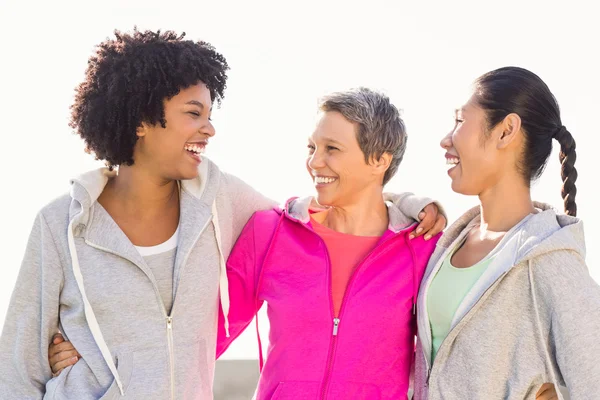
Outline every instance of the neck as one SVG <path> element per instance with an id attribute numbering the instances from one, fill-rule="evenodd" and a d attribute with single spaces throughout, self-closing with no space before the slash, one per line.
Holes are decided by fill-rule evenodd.
<path id="1" fill-rule="evenodd" d="M 535 212 L 531 197 L 530 188 L 522 182 L 521 178 L 507 180 L 501 181 L 495 186 L 487 190 L 479 195 L 481 208 L 481 230 L 492 232 L 506 232 L 528 215 Z"/>
<path id="2" fill-rule="evenodd" d="M 118 201 L 125 211 L 132 214 L 143 215 L 152 215 L 174 205 L 179 202 L 178 195 L 178 187 L 176 181 L 157 177 L 134 165 L 132 166 L 120 166 L 118 176 L 110 180 L 101 196 L 101 200 L 105 195 L 114 201 Z"/>
<path id="3" fill-rule="evenodd" d="M 342 233 L 358 236 L 381 236 L 387 230 L 389 222 L 387 207 L 384 202 L 382 193 L 380 189 L 369 194 L 365 193 L 354 203 L 339 207 L 332 207 L 325 213 L 323 221 L 321 223 L 329 228 Z"/>

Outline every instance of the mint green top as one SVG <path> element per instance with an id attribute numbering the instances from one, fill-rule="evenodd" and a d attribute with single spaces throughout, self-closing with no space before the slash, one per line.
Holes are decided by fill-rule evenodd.
<path id="1" fill-rule="evenodd" d="M 465 268 L 456 268 L 451 263 L 451 258 L 454 253 L 453 250 L 444 261 L 432 282 L 429 288 L 427 296 L 427 307 L 432 334 L 432 360 L 434 359 L 441 344 L 450 331 L 452 322 L 455 314 L 458 308 L 465 297 L 473 286 L 485 271 L 493 257 L 487 257 L 471 267 Z"/>

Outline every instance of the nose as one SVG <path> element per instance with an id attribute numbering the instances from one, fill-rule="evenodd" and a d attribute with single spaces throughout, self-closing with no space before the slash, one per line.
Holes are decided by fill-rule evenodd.
<path id="1" fill-rule="evenodd" d="M 215 136 L 216 132 L 212 122 L 208 121 L 208 124 L 202 127 L 201 132 L 202 133 L 211 137 Z"/>
<path id="2" fill-rule="evenodd" d="M 448 133 L 441 139 L 440 145 L 443 149 L 448 150 L 452 147 L 452 134 L 453 133 L 452 131 Z"/>
<path id="3" fill-rule="evenodd" d="M 325 163 L 323 158 L 318 150 L 315 150 L 311 156 L 310 154 L 307 161 L 307 165 L 309 169 L 315 171 L 320 169 L 324 167 Z"/>

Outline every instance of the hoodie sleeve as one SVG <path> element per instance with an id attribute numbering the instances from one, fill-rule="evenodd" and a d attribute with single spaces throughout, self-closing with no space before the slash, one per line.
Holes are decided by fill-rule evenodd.
<path id="1" fill-rule="evenodd" d="M 445 210 L 440 202 L 427 197 L 418 196 L 409 192 L 404 192 L 399 194 L 384 193 L 384 199 L 388 201 L 392 201 L 402 212 L 406 216 L 416 221 L 421 220 L 418 216 L 421 211 L 429 204 L 434 203 L 438 208 L 440 213 L 448 220 Z"/>
<path id="2" fill-rule="evenodd" d="M 227 275 L 229 283 L 229 290 L 230 308 L 228 317 L 230 337 L 226 336 L 224 325 L 224 317 L 221 307 L 219 307 L 219 317 L 216 358 L 219 358 L 236 338 L 242 333 L 251 322 L 262 303 L 256 300 L 256 289 L 258 282 L 258 273 L 256 264 L 255 239 L 255 232 L 254 228 L 256 215 L 248 221 L 234 247 L 227 262 Z"/>
<path id="3" fill-rule="evenodd" d="M 234 241 L 237 237 L 236 232 L 239 233 L 254 213 L 259 211 L 270 210 L 277 206 L 277 202 L 268 198 L 237 177 L 227 173 L 223 173 L 224 178 L 227 186 L 227 192 L 231 203 L 233 218 L 233 223 Z"/>
<path id="4" fill-rule="evenodd" d="M 40 399 L 44 396 L 46 382 L 52 378 L 51 370 L 48 361 L 48 347 L 53 334 L 58 331 L 59 299 L 64 280 L 60 257 L 52 235 L 41 212 L 37 217 L 26 247 L 26 251 L 11 299 L 0 341 L 0 352 L 3 356 L 3 361 L 0 365 L 0 399 Z"/>
<path id="5" fill-rule="evenodd" d="M 587 399 L 596 398 L 600 392 L 600 287 L 590 276 L 584 260 L 579 254 L 569 251 L 557 251 L 544 256 L 535 261 L 532 283 L 537 286 L 533 291 L 540 313 L 540 317 L 549 327 L 549 332 L 543 336 L 549 342 L 548 350 L 559 369 L 572 399 Z"/>

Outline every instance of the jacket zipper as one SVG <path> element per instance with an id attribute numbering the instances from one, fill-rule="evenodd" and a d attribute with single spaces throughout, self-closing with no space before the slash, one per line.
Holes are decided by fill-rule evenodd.
<path id="1" fill-rule="evenodd" d="M 333 330 L 329 353 L 327 363 L 325 375 L 323 381 L 323 386 L 322 390 L 321 399 L 325 400 L 327 396 L 327 392 L 329 384 L 330 375 L 332 370 L 334 356 L 337 345 L 337 338 L 340 319 L 336 317 L 337 318 L 333 318 Z"/>
<path id="2" fill-rule="evenodd" d="M 331 276 L 331 263 L 328 250 L 323 239 L 305 225 L 301 224 L 304 227 L 318 236 L 326 251 L 329 276 L 328 282 L 329 286 L 331 313 L 333 316 L 333 330 L 332 335 L 323 383 L 321 396 L 321 400 L 325 400 L 327 396 L 331 372 L 333 368 L 333 364 L 337 342 L 339 326 L 343 312 L 345 308 L 346 300 L 356 276 L 362 267 L 374 252 L 398 237 L 400 237 L 408 231 L 413 225 L 412 225 L 397 233 L 375 246 L 367 255 L 355 269 L 349 281 L 341 303 L 339 316 L 336 318 L 333 308 L 333 298 Z"/>
<path id="3" fill-rule="evenodd" d="M 169 355 L 170 385 L 171 400 L 175 400 L 175 379 L 174 356 L 174 346 L 172 326 L 173 322 L 173 313 L 176 302 L 175 304 L 176 293 L 173 294 L 173 306 L 170 315 L 167 314 L 167 311 L 157 286 L 153 281 L 152 284 L 158 302 L 161 306 L 162 313 L 166 321 L 167 335 L 167 340 Z M 92 247 L 105 252 L 124 258 L 124 257 L 109 249 L 96 245 L 86 240 L 85 243 Z M 210 218 L 198 234 L 194 243 L 196 243 L 204 232 L 212 220 L 212 213 Z M 192 249 L 190 249 L 183 262 L 182 267 L 179 272 L 180 277 L 186 264 Z"/>

